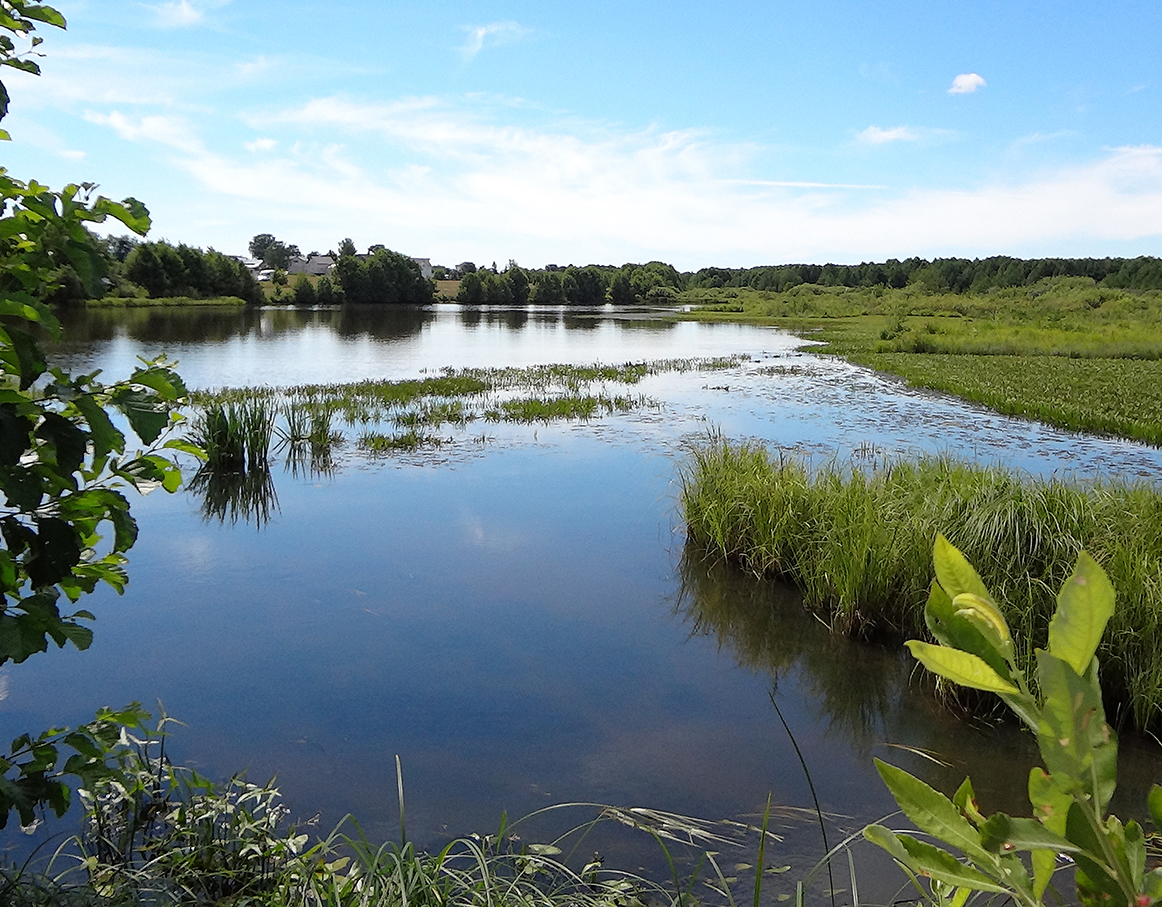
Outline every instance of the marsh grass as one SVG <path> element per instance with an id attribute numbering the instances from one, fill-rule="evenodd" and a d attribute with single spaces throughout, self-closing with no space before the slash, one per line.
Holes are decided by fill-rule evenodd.
<path id="1" fill-rule="evenodd" d="M 431 432 L 447 424 L 463 430 L 476 421 L 526 423 L 589 419 L 659 405 L 645 396 L 620 393 L 620 387 L 631 387 L 648 376 L 669 372 L 725 369 L 739 364 L 745 357 L 674 359 L 616 365 L 586 366 L 555 364 L 522 368 L 442 370 L 440 374 L 400 381 L 365 381 L 346 384 L 235 388 L 196 392 L 198 440 L 206 445 L 209 454 L 208 469 L 246 469 L 250 458 L 262 459 L 269 452 L 272 434 L 294 469 L 307 468 L 308 463 L 333 465 L 332 448 L 348 439 L 343 427 L 359 430 L 354 438 L 356 449 L 375 454 L 398 450 L 409 450 L 441 443 Z"/>
<path id="2" fill-rule="evenodd" d="M 360 449 L 373 454 L 381 454 L 397 451 L 413 451 L 422 447 L 440 447 L 444 442 L 441 438 L 410 429 L 401 433 L 388 435 L 380 433 L 368 432 L 360 435 L 357 442 Z"/>
<path id="3" fill-rule="evenodd" d="M 837 354 L 858 364 L 904 377 L 909 383 L 962 397 L 1010 415 L 1021 416 L 1076 430 L 1114 434 L 1162 446 L 1162 291 L 1139 293 L 1100 287 L 1087 278 L 1047 278 L 1033 285 L 977 294 L 931 293 L 916 285 L 901 289 L 801 286 L 782 293 L 751 291 L 697 291 L 698 300 L 710 303 L 689 317 L 713 320 L 743 320 L 775 324 L 823 344 L 814 351 Z"/>
<path id="4" fill-rule="evenodd" d="M 812 468 L 800 458 L 771 454 L 763 447 L 712 438 L 695 448 L 683 470 L 681 500 L 690 540 L 703 549 L 761 575 L 785 578 L 802 590 L 805 602 L 841 633 L 926 637 L 923 609 L 932 575 L 931 545 L 941 531 L 978 566 L 987 585 L 1003 602 L 1021 660 L 1028 665 L 1034 649 L 1045 645 L 1044 633 L 1055 606 L 1055 595 L 1083 546 L 1105 567 L 1118 594 L 1118 608 L 1102 648 L 1102 680 L 1114 714 L 1144 730 L 1162 726 L 1162 494 L 1156 486 L 1111 479 L 1089 482 L 1033 478 L 944 456 L 855 468 L 832 463 Z"/>

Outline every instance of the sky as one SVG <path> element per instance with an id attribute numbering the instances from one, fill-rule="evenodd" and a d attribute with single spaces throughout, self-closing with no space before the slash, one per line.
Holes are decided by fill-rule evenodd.
<path id="1" fill-rule="evenodd" d="M 39 78 L 9 70 L 4 80 L 13 98 L 0 163 L 14 176 L 53 185 L 90 181 L 111 198 L 140 198 L 154 215 L 151 237 L 244 255 L 251 236 L 266 232 L 308 251 L 328 252 L 349 236 L 361 251 L 374 242 L 436 263 L 613 264 L 661 259 L 685 270 L 797 262 L 848 263 L 910 257 L 1162 255 L 1162 2 L 1158 0 L 967 2 L 668 0 L 536 0 L 304 3 L 288 0 L 57 0 L 68 30 L 43 27 Z"/>

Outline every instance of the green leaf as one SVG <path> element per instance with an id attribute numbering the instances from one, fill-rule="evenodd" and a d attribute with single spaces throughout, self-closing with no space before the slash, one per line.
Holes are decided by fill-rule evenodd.
<path id="1" fill-rule="evenodd" d="M 866 826 L 863 830 L 863 835 L 866 840 L 879 846 L 885 850 L 892 856 L 901 861 L 906 861 L 908 857 L 907 852 L 895 833 L 883 826 L 874 823 Z"/>
<path id="2" fill-rule="evenodd" d="M 151 219 L 147 207 L 135 198 L 125 198 L 121 204 L 100 196 L 93 206 L 93 211 L 103 217 L 107 215 L 114 217 L 135 233 L 144 236 L 148 231 L 151 225 Z"/>
<path id="3" fill-rule="evenodd" d="M 925 611 L 925 621 L 932 635 L 945 646 L 975 655 L 984 661 L 1006 682 L 1012 682 L 1010 668 L 1004 653 L 986 634 L 981 627 L 977 625 L 957 607 L 937 582 L 933 581 Z"/>
<path id="4" fill-rule="evenodd" d="M 997 813 L 990 817 L 982 831 L 982 842 L 985 848 L 993 853 L 1045 849 L 1060 853 L 1074 853 L 1081 849 L 1061 835 L 1052 831 L 1035 819 L 1025 818 L 1013 818 L 1003 813 Z"/>
<path id="5" fill-rule="evenodd" d="M 1067 662 L 1078 675 L 1084 675 L 1102 637 L 1106 624 L 1114 613 L 1115 593 L 1104 570 L 1083 550 L 1079 556 L 1073 572 L 1060 591 L 1057 601 L 1057 609 L 1049 627 L 1049 650 L 1054 656 Z"/>
<path id="6" fill-rule="evenodd" d="M 1106 723 L 1096 673 L 1096 665 L 1091 663 L 1091 674 L 1085 678 L 1079 677 L 1068 663 L 1043 650 L 1037 650 L 1038 674 L 1044 701 L 1041 724 L 1038 730 L 1038 743 L 1045 765 L 1051 773 L 1081 782 L 1084 790 L 1096 799 L 1099 810 L 1104 809 L 1116 778 L 1116 738 Z M 1093 789 L 1093 768 L 1098 769 L 1098 790 Z"/>
<path id="7" fill-rule="evenodd" d="M 1157 830 L 1162 831 L 1162 787 L 1155 783 L 1151 788 L 1148 794 L 1147 803 L 1151 818 Z"/>
<path id="8" fill-rule="evenodd" d="M 932 845 L 918 840 L 906 834 L 899 834 L 898 838 L 908 855 L 907 864 L 919 874 L 951 885 L 968 888 L 972 890 L 1003 894 L 1009 893 L 1007 889 L 977 869 L 958 860 L 951 854 Z"/>
<path id="9" fill-rule="evenodd" d="M 147 444 L 152 444 L 169 424 L 169 409 L 164 403 L 160 403 L 154 395 L 138 391 L 122 390 L 113 397 L 113 404 L 126 415 L 134 432 Z"/>
<path id="10" fill-rule="evenodd" d="M 24 6 L 21 10 L 21 15 L 29 19 L 38 21 L 61 28 L 62 29 L 66 28 L 66 21 L 64 16 L 54 8 L 46 5 L 40 5 L 38 6 Z"/>
<path id="11" fill-rule="evenodd" d="M 954 598 L 961 593 L 972 593 L 991 603 L 993 599 L 980 577 L 961 552 L 948 541 L 943 534 L 938 534 L 934 546 L 934 566 L 938 581 L 949 598 Z"/>
<path id="12" fill-rule="evenodd" d="M 930 670 L 963 686 L 999 693 L 1018 694 L 1019 690 L 1014 684 L 1006 680 L 978 656 L 956 649 L 928 644 L 917 640 L 908 640 L 906 645 L 914 657 Z"/>
<path id="13" fill-rule="evenodd" d="M 901 769 L 876 759 L 876 768 L 898 804 L 908 818 L 920 829 L 961 850 L 976 863 L 988 865 L 994 862 L 992 856 L 981 845 L 980 835 L 960 812 L 951 800 L 922 781 Z"/>
<path id="14" fill-rule="evenodd" d="M 98 462 L 113 452 L 123 453 L 125 445 L 124 435 L 114 426 L 103 407 L 90 395 L 80 395 L 70 402 L 78 410 L 88 423 L 93 444 L 93 459 Z"/>

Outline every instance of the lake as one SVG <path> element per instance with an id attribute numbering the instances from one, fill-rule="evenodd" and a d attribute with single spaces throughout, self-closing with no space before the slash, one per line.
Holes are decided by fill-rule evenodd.
<path id="1" fill-rule="evenodd" d="M 274 775 L 296 816 L 319 815 L 323 829 L 353 812 L 373 840 L 391 837 L 398 828 L 394 756 L 403 761 L 411 836 L 427 844 L 556 802 L 577 801 L 645 806 L 714 819 L 760 815 L 769 791 L 776 806 L 810 807 L 809 785 L 771 700 L 778 704 L 809 766 L 823 808 L 850 829 L 895 809 L 872 766 L 873 755 L 901 764 L 949 792 L 971 772 L 984 809 L 1025 810 L 1021 780 L 1035 757 L 1032 741 L 1009 728 L 958 720 L 939 708 L 898 653 L 835 637 L 802 610 L 793 591 L 690 556 L 676 502 L 680 467 L 690 445 L 715 430 L 823 461 L 943 451 L 1034 472 L 1162 477 L 1162 451 L 1127 442 L 1078 435 L 1002 416 L 806 351 L 788 334 L 754 326 L 666 321 L 657 310 L 469 310 L 443 304 L 429 309 L 89 311 L 69 313 L 53 363 L 115 379 L 129 374 L 138 356 L 171 355 L 191 388 L 418 377 L 442 369 L 738 356 L 730 368 L 662 372 L 631 388 L 647 404 L 599 419 L 547 424 L 472 423 L 435 450 L 368 458 L 346 444 L 328 473 L 275 470 L 276 506 L 263 524 L 207 516 L 198 495 L 185 491 L 130 499 L 142 533 L 130 556 L 130 584 L 123 598 L 103 589 L 84 602 L 97 616 L 92 649 L 55 651 L 0 670 L 0 733 L 85 721 L 98 706 L 158 702 L 184 723 L 171 741 L 174 758 L 218 779 L 242 770 L 261 782 Z M 1158 752 L 1153 744 L 1125 741 L 1119 809 L 1139 813 Z M 812 861 L 822 853 L 816 831 L 804 823 L 784 844 L 786 863 Z"/>

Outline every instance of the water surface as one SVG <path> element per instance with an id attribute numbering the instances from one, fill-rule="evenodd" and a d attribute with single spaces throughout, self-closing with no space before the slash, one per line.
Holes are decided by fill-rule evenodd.
<path id="1" fill-rule="evenodd" d="M 153 494 L 132 503 L 141 527 L 124 598 L 101 590 L 86 603 L 98 616 L 92 649 L 56 651 L 3 670 L 0 733 L 86 720 L 99 705 L 158 701 L 188 725 L 173 740 L 176 757 L 216 778 L 241 770 L 262 781 L 274 774 L 296 813 L 328 824 L 353 811 L 372 837 L 387 838 L 396 826 L 394 755 L 405 765 L 412 834 L 420 841 L 493 826 L 503 809 L 514 816 L 553 802 L 577 800 L 648 806 L 712 818 L 755 815 L 771 793 L 776 804 L 809 806 L 809 787 L 771 700 L 776 700 L 811 769 L 823 807 L 855 826 L 894 809 L 871 764 L 872 756 L 891 759 L 950 791 L 972 771 L 984 808 L 1024 809 L 1020 781 L 1035 757 L 1031 741 L 1010 729 L 963 721 L 941 711 L 898 654 L 833 636 L 801 609 L 793 591 L 700 561 L 686 552 L 676 504 L 677 472 L 687 446 L 713 429 L 822 459 L 948 451 L 1035 472 L 1162 476 L 1161 452 L 1128 442 L 1081 436 L 998 415 L 797 349 L 800 342 L 771 328 L 667 322 L 648 311 L 469 311 L 442 305 L 430 310 L 81 312 L 69 320 L 56 360 L 70 368 L 123 377 L 138 357 L 169 353 L 194 388 L 414 377 L 446 367 L 642 361 L 681 357 L 742 356 L 732 369 L 659 374 L 633 388 L 658 404 L 588 422 L 533 425 L 470 425 L 436 453 L 368 459 L 347 448 L 332 475 L 275 473 L 277 506 L 264 526 L 205 518 L 198 496 Z M 1127 744 L 1122 793 L 1137 811 L 1157 753 L 1145 744 Z M 788 862 L 817 857 L 819 844 L 808 826 L 785 845 Z M 916 748 L 938 753 L 944 765 L 916 756 Z"/>

